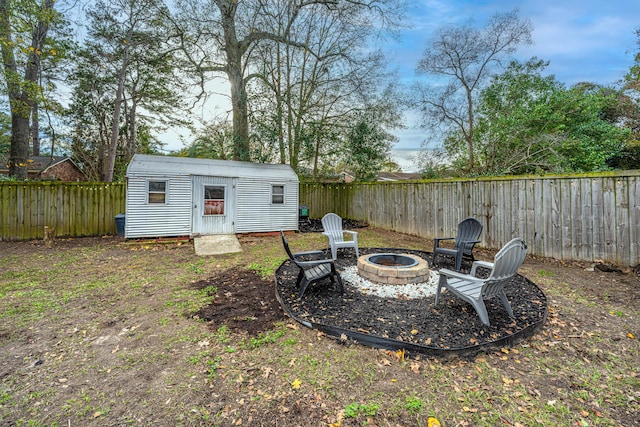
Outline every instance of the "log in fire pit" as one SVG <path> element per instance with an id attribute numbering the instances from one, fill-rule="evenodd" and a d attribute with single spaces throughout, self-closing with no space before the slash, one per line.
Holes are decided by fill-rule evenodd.
<path id="1" fill-rule="evenodd" d="M 429 268 L 427 262 L 423 259 L 414 255 L 406 254 L 380 253 L 360 256 L 357 263 L 359 275 L 374 282 L 393 285 L 403 285 L 411 283 L 419 283 L 429 281 Z"/>

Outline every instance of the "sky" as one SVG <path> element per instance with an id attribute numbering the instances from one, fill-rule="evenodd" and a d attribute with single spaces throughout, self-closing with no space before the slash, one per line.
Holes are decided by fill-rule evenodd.
<path id="1" fill-rule="evenodd" d="M 533 45 L 520 47 L 514 58 L 524 62 L 534 56 L 551 62 L 544 72 L 569 86 L 586 81 L 610 86 L 622 79 L 633 63 L 633 58 L 639 48 L 634 31 L 640 28 L 640 0 L 482 0 L 408 0 L 407 23 L 409 28 L 402 29 L 398 40 L 388 42 L 383 49 L 392 64 L 397 67 L 402 82 L 408 84 L 416 79 L 415 68 L 434 30 L 440 27 L 465 23 L 471 19 L 479 27 L 484 27 L 491 16 L 498 12 L 510 12 L 517 7 L 521 19 L 529 19 L 533 25 Z M 418 114 L 409 112 L 406 117 L 407 129 L 395 132 L 399 140 L 393 151 L 421 149 L 425 138 L 425 131 L 418 128 Z M 175 135 L 168 134 L 162 142 L 172 141 L 164 148 L 171 150 L 182 148 Z M 416 169 L 407 163 L 405 154 L 401 166 L 408 172 Z M 228 109 L 224 105 L 220 105 L 218 111 Z"/>

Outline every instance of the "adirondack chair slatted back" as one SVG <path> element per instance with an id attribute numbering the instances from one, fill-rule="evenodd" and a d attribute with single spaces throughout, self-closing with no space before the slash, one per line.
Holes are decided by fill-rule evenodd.
<path id="1" fill-rule="evenodd" d="M 295 261 L 295 259 L 289 247 L 288 242 L 283 231 L 281 231 L 281 236 L 283 244 L 284 247 L 287 254 L 291 260 Z"/>
<path id="2" fill-rule="evenodd" d="M 323 227 L 323 234 L 328 237 L 333 259 L 337 259 L 337 249 L 342 248 L 354 248 L 357 258 L 359 255 L 357 236 L 358 232 L 343 229 L 343 222 L 340 216 L 334 213 L 328 213 L 321 220 Z M 351 240 L 345 239 L 345 235 L 350 236 Z"/>
<path id="3" fill-rule="evenodd" d="M 489 298 L 498 295 L 502 290 L 507 281 L 516 274 L 519 268 L 524 261 L 527 251 L 527 247 L 524 241 L 520 238 L 515 238 L 506 244 L 494 257 L 494 266 L 489 277 L 486 280 L 482 293 L 485 298 Z"/>
<path id="4" fill-rule="evenodd" d="M 467 242 L 474 242 L 480 240 L 480 236 L 482 232 L 483 228 L 482 224 L 476 219 L 471 217 L 462 221 L 458 226 L 458 230 L 455 242 L 455 250 L 459 249 L 460 245 L 463 245 L 463 255 L 472 256 L 472 251 L 475 243 L 464 243 Z"/>
<path id="5" fill-rule="evenodd" d="M 343 228 L 342 219 L 339 215 L 332 213 L 328 213 L 321 220 L 323 227 L 325 233 L 330 235 L 334 240 L 339 242 L 343 240 Z"/>

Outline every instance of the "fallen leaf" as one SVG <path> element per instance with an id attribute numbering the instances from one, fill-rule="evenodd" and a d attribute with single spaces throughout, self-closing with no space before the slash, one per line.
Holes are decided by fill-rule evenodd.
<path id="1" fill-rule="evenodd" d="M 269 367 L 263 367 L 262 369 L 263 373 L 263 377 L 266 379 L 268 379 L 269 375 L 273 372 L 273 369 Z"/>
<path id="2" fill-rule="evenodd" d="M 103 411 L 97 411 L 93 414 L 93 418 L 97 418 L 105 414 L 104 413 Z"/>
<path id="3" fill-rule="evenodd" d="M 410 368 L 414 373 L 419 374 L 420 366 L 418 363 L 411 363 Z"/>
<path id="4" fill-rule="evenodd" d="M 426 345 L 430 345 L 432 341 L 432 338 L 430 337 L 426 339 L 425 342 Z"/>
<path id="5" fill-rule="evenodd" d="M 634 339 L 634 335 L 632 333 L 628 333 L 627 336 L 629 339 Z"/>
<path id="6" fill-rule="evenodd" d="M 441 424 L 438 419 L 437 419 L 433 417 L 429 417 L 428 420 L 428 426 L 426 427 L 441 427 Z"/>
<path id="7" fill-rule="evenodd" d="M 412 335 L 415 335 L 419 333 L 420 332 L 416 329 L 412 329 L 411 332 Z"/>

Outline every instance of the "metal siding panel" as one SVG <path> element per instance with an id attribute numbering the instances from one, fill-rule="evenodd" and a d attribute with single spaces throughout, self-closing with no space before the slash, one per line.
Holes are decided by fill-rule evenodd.
<path id="1" fill-rule="evenodd" d="M 129 238 L 152 237 L 179 236 L 190 235 L 191 227 L 191 183 L 189 177 L 175 177 L 167 180 L 168 184 L 168 189 L 167 193 L 168 203 L 163 205 L 148 205 L 147 200 L 147 186 L 146 182 L 150 179 L 160 179 L 160 176 L 148 176 L 144 177 L 132 177 L 128 179 L 127 194 L 127 202 L 125 224 L 125 237 Z"/>
<path id="2" fill-rule="evenodd" d="M 298 226 L 298 182 L 286 182 L 278 180 L 254 180 L 243 179 L 238 181 L 237 189 L 238 199 L 236 228 L 237 232 L 262 232 L 284 230 L 297 230 Z M 283 184 L 285 188 L 285 203 L 281 205 L 271 205 L 271 184 Z"/>

